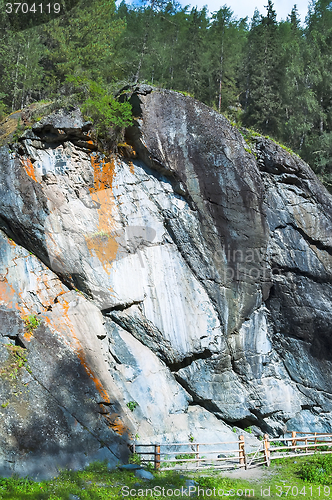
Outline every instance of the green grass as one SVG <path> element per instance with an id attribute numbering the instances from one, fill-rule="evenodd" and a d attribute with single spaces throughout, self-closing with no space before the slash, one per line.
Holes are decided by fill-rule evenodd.
<path id="1" fill-rule="evenodd" d="M 267 138 L 266 139 L 270 140 L 276 144 L 289 153 L 296 156 L 300 158 L 293 150 L 281 143 L 267 135 L 263 137 Z"/>
<path id="2" fill-rule="evenodd" d="M 309 459 L 306 463 L 302 464 L 300 471 L 300 477 L 306 481 L 309 482 L 326 485 L 332 485 L 332 455 L 328 454 L 326 455 L 314 456 Z"/>
<path id="3" fill-rule="evenodd" d="M 4 500 L 69 500 L 71 495 L 75 495 L 82 500 L 130 499 L 143 497 L 150 498 L 156 497 L 173 499 L 186 497 L 179 495 L 181 488 L 187 489 L 185 483 L 186 479 L 193 479 L 196 483 L 196 489 L 201 488 L 200 494 L 195 497 L 199 499 L 214 498 L 229 496 L 236 500 L 243 498 L 249 498 L 260 499 L 266 497 L 273 500 L 283 497 L 309 499 L 326 499 L 332 496 L 331 478 L 332 466 L 332 455 L 323 455 L 319 456 L 293 458 L 273 461 L 270 469 L 264 468 L 269 474 L 262 480 L 253 480 L 249 481 L 225 477 L 218 471 L 208 470 L 203 473 L 177 472 L 172 471 L 156 473 L 153 481 L 145 482 L 135 477 L 132 471 L 109 471 L 106 462 L 95 462 L 82 471 L 74 471 L 68 470 L 62 471 L 58 477 L 48 481 L 34 482 L 27 478 L 23 479 L 15 477 L 7 479 L 0 479 L 0 498 Z M 212 495 L 206 494 L 206 490 L 210 490 Z"/>
<path id="4" fill-rule="evenodd" d="M 194 98 L 194 94 L 190 93 L 186 91 L 179 90 L 175 90 L 175 92 L 179 93 L 186 97 L 189 97 Z"/>
<path id="5" fill-rule="evenodd" d="M 29 368 L 27 364 L 26 350 L 20 346 L 16 346 L 12 344 L 5 344 L 9 355 L 7 360 L 0 369 L 0 376 L 6 380 L 16 381 L 18 377 L 19 372 L 21 368 L 25 367 L 29 372 Z M 1 405 L 4 409 L 9 403 L 8 401 Z"/>
<path id="6" fill-rule="evenodd" d="M 270 140 L 283 149 L 289 153 L 296 156 L 300 158 L 295 152 L 288 147 L 267 135 L 263 136 L 259 133 L 251 129 L 239 128 L 237 124 L 233 122 L 230 123 L 237 128 L 243 137 L 249 148 L 245 148 L 246 151 L 255 155 L 256 156 L 253 150 L 255 146 L 255 138 L 259 137 L 263 137 L 266 139 Z"/>

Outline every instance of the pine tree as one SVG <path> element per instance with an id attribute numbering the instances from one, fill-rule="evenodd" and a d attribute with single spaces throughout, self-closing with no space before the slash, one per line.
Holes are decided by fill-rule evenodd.
<path id="1" fill-rule="evenodd" d="M 115 17 L 115 0 L 96 0 L 90 4 L 87 0 L 73 9 L 66 15 L 49 23 L 45 28 L 45 43 L 47 47 L 47 56 L 46 65 L 48 69 L 49 83 L 53 88 L 58 89 L 68 76 L 84 76 L 88 79 L 95 79 L 109 82 L 115 77 L 116 69 L 114 49 L 115 42 L 124 28 L 124 23 Z"/>
<path id="2" fill-rule="evenodd" d="M 311 4 L 308 15 L 306 19 L 307 59 L 308 71 L 308 84 L 315 96 L 316 104 L 316 111 L 313 117 L 313 126 L 305 140 L 303 149 L 305 157 L 320 175 L 330 188 L 332 188 L 332 69 L 332 19 L 331 2 L 327 0 L 318 0 Z"/>
<path id="3" fill-rule="evenodd" d="M 301 152 L 303 145 L 308 134 L 313 126 L 313 118 L 317 112 L 317 104 L 313 90 L 308 84 L 310 80 L 310 72 L 307 63 L 307 47 L 304 30 L 301 26 L 296 6 L 295 4 L 286 22 L 280 24 L 280 30 L 282 42 L 282 46 L 284 74 L 281 83 L 281 94 L 283 106 L 283 125 L 280 138 L 284 142 L 290 145 L 296 152 Z"/>
<path id="4" fill-rule="evenodd" d="M 205 64 L 206 56 L 206 31 L 209 24 L 206 7 L 199 11 L 195 6 L 186 17 L 186 23 L 181 34 L 181 41 L 179 45 L 178 71 L 176 81 L 176 88 L 187 92 L 193 95 L 198 99 L 202 99 L 202 95 L 206 84 Z"/>
<path id="5" fill-rule="evenodd" d="M 228 7 L 224 6 L 217 12 L 213 14 L 211 26 L 207 33 L 209 48 L 209 75 L 211 75 L 214 86 L 214 90 L 213 103 L 219 111 L 227 111 L 229 107 L 238 105 L 240 92 L 239 87 L 239 77 L 240 69 L 244 56 L 244 51 L 247 35 L 247 26 L 246 19 L 237 20 L 233 18 L 233 13 Z"/>
<path id="6" fill-rule="evenodd" d="M 254 16 L 248 39 L 248 47 L 246 77 L 248 84 L 245 106 L 246 111 L 245 120 L 246 124 L 258 128 L 261 132 L 269 134 L 275 137 L 279 136 L 280 122 L 280 116 L 282 108 L 281 99 L 279 90 L 281 85 L 282 73 L 281 47 L 276 16 L 272 1 L 268 0 L 267 13 L 258 19 L 257 12 Z"/>
<path id="7" fill-rule="evenodd" d="M 43 74 L 43 69 L 40 63 L 44 49 L 40 39 L 38 28 L 31 29 L 26 32 L 13 32 L 8 25 L 6 30 L 2 28 L 0 38 L 0 72 L 1 76 L 0 83 L 0 102 L 2 99 L 2 109 L 11 110 L 13 111 L 21 108 L 39 97 L 42 88 Z"/>

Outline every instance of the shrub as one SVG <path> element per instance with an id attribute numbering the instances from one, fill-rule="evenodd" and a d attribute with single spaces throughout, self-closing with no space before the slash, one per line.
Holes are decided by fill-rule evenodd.
<path id="1" fill-rule="evenodd" d="M 113 97 L 102 84 L 82 77 L 68 77 L 67 82 L 71 84 L 80 102 L 81 111 L 85 115 L 87 119 L 93 122 L 98 138 L 106 138 L 109 133 L 111 128 L 115 128 L 120 130 L 132 124 L 133 120 L 132 115 L 132 108 L 130 102 L 120 102 Z"/>
<path id="2" fill-rule="evenodd" d="M 183 454 L 179 454 L 175 456 L 175 459 L 179 461 L 184 460 L 195 459 L 196 457 L 197 456 L 193 453 L 187 453 Z M 176 462 L 179 463 L 183 463 L 181 462 Z"/>
<path id="3" fill-rule="evenodd" d="M 128 462 L 131 464 L 134 464 L 141 465 L 141 456 L 139 454 L 135 453 L 133 453 L 129 458 Z"/>
<path id="4" fill-rule="evenodd" d="M 41 320 L 34 315 L 29 315 L 28 317 L 24 318 L 24 321 L 26 329 L 28 333 L 31 333 L 40 325 L 41 321 Z"/>
<path id="5" fill-rule="evenodd" d="M 138 405 L 139 404 L 135 401 L 132 401 L 128 402 L 126 406 L 133 412 L 134 410 Z"/>
<path id="6" fill-rule="evenodd" d="M 16 346 L 12 344 L 6 344 L 7 349 L 9 354 L 9 358 L 0 370 L 0 376 L 6 380 L 10 380 L 15 381 L 18 376 L 20 368 L 25 367 L 29 372 L 29 368 L 27 365 L 26 349 L 20 346 Z M 6 406 L 1 407 L 7 407 L 7 403 Z"/>
<path id="7" fill-rule="evenodd" d="M 315 483 L 327 485 L 332 485 L 332 455 L 320 455 L 316 456 L 302 464 L 299 473 L 301 478 L 311 483 Z"/>

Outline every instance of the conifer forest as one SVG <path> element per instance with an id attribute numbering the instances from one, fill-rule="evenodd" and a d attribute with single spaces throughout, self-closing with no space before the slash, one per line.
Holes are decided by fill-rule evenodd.
<path id="1" fill-rule="evenodd" d="M 311 0 L 305 22 L 301 24 L 296 5 L 291 9 L 286 20 L 277 21 L 277 14 L 272 1 L 268 0 L 265 13 L 255 12 L 252 19 L 235 17 L 230 7 L 225 5 L 210 15 L 205 8 L 187 7 L 167 0 L 149 0 L 139 6 L 125 3 L 115 4 L 114 0 L 59 0 L 52 14 L 38 11 L 39 3 L 19 4 L 17 12 L 11 11 L 7 2 L 0 0 L 0 121 L 8 114 L 38 101 L 53 101 L 75 95 L 84 102 L 86 114 L 105 116 L 106 125 L 130 123 L 129 110 L 114 98 L 120 89 L 134 83 L 143 83 L 187 93 L 223 114 L 238 127 L 245 127 L 271 137 L 287 146 L 309 163 L 328 189 L 332 189 L 332 4 L 329 0 Z"/>

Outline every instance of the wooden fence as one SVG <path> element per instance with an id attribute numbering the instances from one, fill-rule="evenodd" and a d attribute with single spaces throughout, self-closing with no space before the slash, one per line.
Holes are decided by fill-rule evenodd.
<path id="1" fill-rule="evenodd" d="M 332 453 L 332 434 L 322 433 L 305 433 L 292 431 L 291 437 L 271 439 L 265 434 L 257 449 L 250 452 L 246 451 L 245 439 L 243 435 L 238 436 L 237 440 L 227 442 L 203 443 L 193 443 L 141 444 L 132 444 L 131 449 L 132 453 L 139 455 L 142 464 L 153 463 L 155 470 L 199 470 L 209 468 L 219 469 L 234 468 L 247 468 L 263 465 L 269 466 L 273 459 L 311 455 L 315 453 Z"/>
<path id="2" fill-rule="evenodd" d="M 282 458 L 306 456 L 312 455 L 319 452 L 320 454 L 332 453 L 332 434 L 324 433 L 308 433 L 292 431 L 290 438 L 283 438 L 269 439 L 268 434 L 264 435 L 264 439 L 261 453 L 263 456 L 260 461 L 268 466 L 270 465 L 271 460 Z M 259 462 L 257 459 L 256 464 Z"/>

